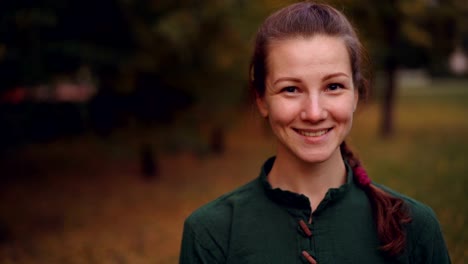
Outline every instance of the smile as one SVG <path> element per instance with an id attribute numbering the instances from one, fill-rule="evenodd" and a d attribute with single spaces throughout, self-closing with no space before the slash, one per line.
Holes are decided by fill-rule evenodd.
<path id="1" fill-rule="evenodd" d="M 315 131 L 308 131 L 295 129 L 295 131 L 304 136 L 309 137 L 319 137 L 325 134 L 332 129 L 326 129 Z"/>

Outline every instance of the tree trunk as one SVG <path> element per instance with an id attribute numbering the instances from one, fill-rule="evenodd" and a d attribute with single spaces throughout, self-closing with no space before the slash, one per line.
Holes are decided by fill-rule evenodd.
<path id="1" fill-rule="evenodd" d="M 394 111 L 396 88 L 396 64 L 391 62 L 390 61 L 386 68 L 386 74 L 387 74 L 386 78 L 385 89 L 382 107 L 382 114 L 381 133 L 381 137 L 388 138 L 392 136 L 394 132 Z"/>
<path id="2" fill-rule="evenodd" d="M 400 23 L 396 1 L 389 1 L 389 12 L 384 20 L 385 28 L 385 37 L 388 47 L 388 51 L 387 58 L 385 62 L 385 70 L 387 75 L 386 78 L 384 95 L 382 107 L 382 117 L 380 129 L 381 137 L 388 138 L 394 135 L 394 110 L 397 86 L 396 79 L 396 73 L 398 66 L 397 51 L 398 53 L 398 39 L 400 31 Z"/>
<path id="3" fill-rule="evenodd" d="M 211 149 L 212 152 L 217 155 L 220 155 L 224 153 L 226 148 L 226 138 L 225 131 L 222 127 L 218 126 L 211 131 L 210 145 Z"/>
<path id="4" fill-rule="evenodd" d="M 159 174 L 159 169 L 157 156 L 153 150 L 152 145 L 148 143 L 143 143 L 140 147 L 140 160 L 141 172 L 144 178 L 149 179 L 158 178 Z"/>

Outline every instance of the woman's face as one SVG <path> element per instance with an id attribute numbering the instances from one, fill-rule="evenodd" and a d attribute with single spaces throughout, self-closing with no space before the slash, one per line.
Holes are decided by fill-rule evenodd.
<path id="1" fill-rule="evenodd" d="M 340 155 L 339 146 L 348 134 L 352 125 L 353 115 L 358 99 L 358 92 L 354 88 L 349 56 L 344 42 L 341 38 L 322 35 L 318 35 L 309 38 L 297 37 L 276 41 L 269 45 L 267 63 L 268 74 L 265 81 L 266 87 L 264 97 L 257 97 L 257 104 L 262 115 L 268 118 L 271 127 L 279 142 L 277 156 L 288 155 L 309 163 L 315 163 L 327 161 L 334 155 Z"/>

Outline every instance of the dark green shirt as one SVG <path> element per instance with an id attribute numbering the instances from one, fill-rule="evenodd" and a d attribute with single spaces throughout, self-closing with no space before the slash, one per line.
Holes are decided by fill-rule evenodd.
<path id="1" fill-rule="evenodd" d="M 387 258 L 379 250 L 379 243 L 369 201 L 363 190 L 354 183 L 352 170 L 347 168 L 347 182 L 339 188 L 329 190 L 324 198 L 312 214 L 308 197 L 279 189 L 273 189 L 267 180 L 267 176 L 274 162 L 273 157 L 264 164 L 259 177 L 247 184 L 211 202 L 195 211 L 185 222 L 180 257 L 180 264 L 203 263 L 231 263 L 235 264 L 248 263 L 256 264 L 269 263 L 274 264 L 309 263 L 302 254 L 304 250 L 320 264 L 371 263 L 429 263 L 440 264 L 451 263 L 439 224 L 434 213 L 428 206 L 383 187 L 388 192 L 405 200 L 410 210 L 412 222 L 407 225 L 407 245 L 404 253 L 396 259 Z M 306 224 L 310 232 L 300 225 L 301 220 Z M 307 223 L 311 216 L 312 224 Z"/>

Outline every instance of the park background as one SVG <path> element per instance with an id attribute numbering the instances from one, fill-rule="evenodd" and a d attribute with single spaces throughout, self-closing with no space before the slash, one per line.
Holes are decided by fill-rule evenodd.
<path id="1" fill-rule="evenodd" d="M 262 0 L 159 0 L 149 1 L 127 0 L 13 0 L 0 2 L 0 263 L 177 263 L 183 222 L 194 209 L 222 194 L 256 177 L 264 160 L 275 152 L 274 138 L 250 102 L 247 82 L 249 58 L 256 29 L 268 13 L 294 1 Z M 328 1 L 350 17 L 366 47 L 370 58 L 373 88 L 368 101 L 358 110 L 350 141 L 374 180 L 415 198 L 431 206 L 439 218 L 453 263 L 468 263 L 467 192 L 468 180 L 468 3 L 464 0 L 439 1 L 435 0 L 338 0 Z"/>

